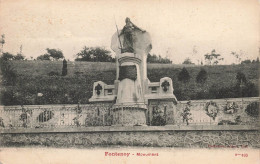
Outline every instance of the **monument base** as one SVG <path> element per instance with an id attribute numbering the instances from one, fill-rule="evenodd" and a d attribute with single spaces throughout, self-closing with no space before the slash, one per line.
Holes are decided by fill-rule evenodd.
<path id="1" fill-rule="evenodd" d="M 115 105 L 113 108 L 113 114 L 112 112 L 113 117 L 112 126 L 146 126 L 146 113 L 147 109 L 144 105 L 140 106 L 141 105 L 133 106 L 119 106 Z"/>

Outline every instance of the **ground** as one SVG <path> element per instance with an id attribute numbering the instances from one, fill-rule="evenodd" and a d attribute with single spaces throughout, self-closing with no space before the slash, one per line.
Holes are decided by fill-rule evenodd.
<path id="1" fill-rule="evenodd" d="M 89 62 L 68 62 L 68 76 L 61 76 L 62 68 L 62 61 L 12 61 L 11 64 L 17 73 L 17 77 L 15 85 L 4 86 L 1 91 L 1 104 L 8 105 L 18 105 L 22 104 L 26 105 L 33 104 L 74 104 L 79 102 L 84 103 L 88 103 L 88 99 L 92 96 L 92 92 L 93 82 L 101 80 L 108 84 L 113 84 L 116 77 L 116 67 L 115 63 Z M 258 74 L 259 64 L 228 65 L 210 66 L 182 65 L 166 64 L 148 64 L 148 77 L 152 82 L 159 81 L 160 78 L 164 77 L 168 77 L 172 78 L 173 82 L 174 93 L 178 100 L 199 99 L 232 98 L 244 96 L 245 97 L 251 97 L 258 96 L 258 82 L 259 76 Z M 248 81 L 252 84 L 242 90 L 236 85 L 237 83 L 236 75 L 239 71 L 245 74 Z M 189 82 L 185 83 L 178 81 L 178 74 L 184 66 L 187 70 L 191 78 Z M 208 76 L 206 81 L 204 84 L 196 83 L 196 76 L 202 68 L 206 70 Z M 55 72 L 58 76 L 50 76 L 50 72 Z M 42 93 L 43 97 L 37 97 L 37 93 Z"/>

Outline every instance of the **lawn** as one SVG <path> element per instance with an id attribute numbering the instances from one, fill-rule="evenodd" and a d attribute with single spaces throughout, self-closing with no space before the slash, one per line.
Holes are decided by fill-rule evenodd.
<path id="1" fill-rule="evenodd" d="M 93 83 L 100 80 L 112 85 L 116 77 L 116 67 L 115 63 L 89 62 L 72 62 L 68 61 L 68 76 L 61 76 L 62 66 L 62 61 L 12 61 L 11 66 L 15 69 L 17 76 L 15 85 L 8 85 L 1 87 L 1 104 L 8 105 L 33 104 L 74 104 L 79 102 L 84 103 L 88 103 L 88 99 L 92 96 L 92 91 Z M 259 64 L 233 65 L 206 66 L 184 65 L 161 64 L 148 64 L 148 77 L 152 82 L 159 81 L 159 79 L 166 76 L 172 78 L 173 81 L 174 93 L 179 100 L 198 99 L 225 98 L 234 97 L 258 96 L 258 86 L 259 73 Z M 236 75 L 239 71 L 245 74 L 250 86 L 241 90 L 238 90 Z M 184 66 L 187 70 L 191 78 L 187 83 L 178 80 L 178 74 Z M 196 77 L 202 67 L 207 73 L 207 79 L 204 84 L 196 83 Z M 59 76 L 49 76 L 49 72 L 56 72 Z M 42 97 L 37 96 L 37 93 L 43 93 Z"/>

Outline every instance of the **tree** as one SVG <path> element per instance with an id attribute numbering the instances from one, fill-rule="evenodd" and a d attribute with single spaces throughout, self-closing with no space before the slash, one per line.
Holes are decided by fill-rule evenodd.
<path id="1" fill-rule="evenodd" d="M 45 55 L 41 55 L 37 57 L 37 60 L 50 60 L 50 55 L 48 54 L 43 54 Z"/>
<path id="2" fill-rule="evenodd" d="M 67 62 L 64 58 L 63 62 L 62 75 L 62 76 L 66 76 L 67 74 Z"/>
<path id="3" fill-rule="evenodd" d="M 14 55 L 14 60 L 24 60 L 25 58 L 22 54 L 18 53 L 15 57 Z"/>
<path id="4" fill-rule="evenodd" d="M 178 75 L 178 80 L 181 81 L 185 82 L 185 83 L 189 81 L 190 80 L 190 76 L 189 73 L 185 67 L 184 67 Z"/>
<path id="5" fill-rule="evenodd" d="M 207 72 L 203 69 L 201 69 L 196 78 L 196 82 L 199 83 L 204 84 L 206 82 L 207 78 Z"/>
<path id="6" fill-rule="evenodd" d="M 11 66 L 9 61 L 7 60 L 0 60 L 0 64 L 1 72 L 3 76 L 3 80 L 2 80 L 4 85 L 15 85 L 17 76 L 17 74 L 13 67 Z"/>
<path id="7" fill-rule="evenodd" d="M 162 64 L 172 63 L 172 61 L 166 57 L 164 58 L 163 58 L 159 55 L 160 56 L 156 56 L 154 53 L 153 55 L 149 54 L 147 56 L 147 62 L 150 63 L 164 63 Z"/>
<path id="8" fill-rule="evenodd" d="M 112 53 L 104 48 L 100 47 L 87 47 L 85 46 L 80 52 L 76 54 L 77 58 L 76 57 L 75 61 L 83 61 L 100 62 L 115 62 L 115 58 L 112 57 L 110 53 Z"/>
<path id="9" fill-rule="evenodd" d="M 240 85 L 248 83 L 247 82 L 247 80 L 245 74 L 239 71 L 238 73 L 237 71 L 236 80 L 237 78 L 237 83 Z"/>
<path id="10" fill-rule="evenodd" d="M 251 62 L 252 61 L 248 59 L 243 61 L 242 60 L 241 64 L 250 64 Z"/>
<path id="11" fill-rule="evenodd" d="M 241 63 L 241 54 L 239 54 L 236 52 L 232 51 L 231 54 L 231 55 L 235 57 L 237 61 L 235 62 L 239 64 Z"/>
<path id="12" fill-rule="evenodd" d="M 24 60 L 25 57 L 22 55 L 18 53 L 17 55 L 14 55 L 8 52 L 7 52 L 3 53 L 3 54 L 0 59 L 1 60 L 5 61 L 14 60 Z"/>
<path id="13" fill-rule="evenodd" d="M 4 50 L 3 52 L 3 47 L 5 43 L 5 35 L 3 34 L 2 33 L 0 42 L 1 46 L 1 47 L 0 51 L 1 49 L 0 53 L 1 51 L 0 55 L 3 54 Z"/>
<path id="14" fill-rule="evenodd" d="M 190 58 L 186 58 L 182 64 L 195 64 L 193 63 L 192 63 Z"/>
<path id="15" fill-rule="evenodd" d="M 65 58 L 64 57 L 63 54 L 61 50 L 51 49 L 47 48 L 46 51 L 47 49 L 47 54 L 51 55 L 49 56 L 56 60 L 61 59 Z"/>
<path id="16" fill-rule="evenodd" d="M 2 62 L 3 61 L 14 60 L 15 56 L 12 54 L 8 52 L 7 52 L 3 53 L 3 55 L 1 57 Z"/>
<path id="17" fill-rule="evenodd" d="M 221 55 L 220 54 L 216 54 L 216 52 L 214 48 L 211 52 L 211 54 L 208 54 L 208 53 L 204 55 L 205 59 L 205 61 L 206 61 L 208 65 L 217 65 L 218 64 L 220 60 L 224 60 L 224 58 L 220 58 Z"/>

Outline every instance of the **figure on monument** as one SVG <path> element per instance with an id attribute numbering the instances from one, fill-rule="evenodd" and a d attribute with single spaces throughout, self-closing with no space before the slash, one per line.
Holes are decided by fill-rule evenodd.
<path id="1" fill-rule="evenodd" d="M 132 23 L 128 17 L 127 17 L 125 21 L 126 23 L 126 24 L 123 28 L 119 36 L 119 38 L 122 34 L 124 39 L 123 42 L 123 47 L 121 47 L 121 53 L 130 52 L 130 53 L 134 53 L 134 47 L 133 42 L 134 44 L 134 38 L 133 36 L 135 35 L 134 32 L 136 30 L 140 31 L 144 33 L 145 31 L 141 29 Z"/>

